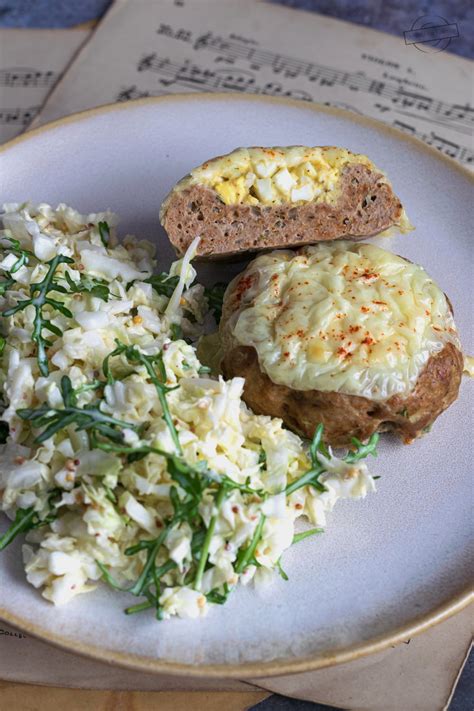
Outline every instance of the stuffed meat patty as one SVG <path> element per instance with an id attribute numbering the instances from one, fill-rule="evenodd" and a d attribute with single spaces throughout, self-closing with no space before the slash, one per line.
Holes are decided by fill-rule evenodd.
<path id="1" fill-rule="evenodd" d="M 197 235 L 201 237 L 197 253 L 199 257 L 213 259 L 282 247 L 293 247 L 341 238 L 361 239 L 393 227 L 405 232 L 411 228 L 400 200 L 395 194 L 388 178 L 367 156 L 337 147 L 286 146 L 271 148 L 254 147 L 237 149 L 226 155 L 214 158 L 194 169 L 173 188 L 161 207 L 160 220 L 177 252 L 183 254 Z"/>
<path id="2" fill-rule="evenodd" d="M 288 427 L 311 438 L 318 423 L 323 422 L 327 442 L 336 446 L 350 443 L 351 437 L 366 438 L 376 431 L 392 431 L 408 442 L 421 435 L 457 397 L 463 368 L 463 357 L 449 301 L 443 292 L 421 267 L 372 244 L 338 241 L 292 251 L 282 250 L 260 255 L 229 286 L 226 292 L 220 329 L 223 353 L 222 370 L 227 377 L 241 375 L 246 379 L 244 399 L 255 412 L 281 417 Z"/>

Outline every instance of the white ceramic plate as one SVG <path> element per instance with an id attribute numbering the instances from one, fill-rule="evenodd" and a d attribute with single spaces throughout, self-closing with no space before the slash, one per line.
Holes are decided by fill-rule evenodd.
<path id="1" fill-rule="evenodd" d="M 373 469 L 382 476 L 376 493 L 362 502 L 341 502 L 337 507 L 323 536 L 303 542 L 284 556 L 289 583 L 277 578 L 270 589 L 240 588 L 224 607 L 215 607 L 205 620 L 155 622 L 152 615 L 125 616 L 122 611 L 128 600 L 104 586 L 62 608 L 54 608 L 26 583 L 20 560 L 19 540 L 0 556 L 0 617 L 68 649 L 139 668 L 212 675 L 241 676 L 271 674 L 312 668 L 350 659 L 390 644 L 443 618 L 466 604 L 470 572 L 472 446 L 469 433 L 471 383 L 463 382 L 459 399 L 437 422 L 431 434 L 409 447 L 384 437 Z M 64 201 L 86 213 L 110 207 L 122 216 L 122 230 L 156 241 L 163 269 L 173 255 L 158 221 L 159 204 L 172 185 L 192 167 L 241 145 L 334 144 L 367 154 L 389 175 L 417 230 L 402 237 L 378 239 L 385 247 L 424 265 L 450 296 L 466 352 L 474 352 L 472 337 L 472 271 L 468 268 L 472 255 L 472 183 L 467 173 L 431 149 L 375 122 L 341 111 L 288 101 L 224 95 L 194 95 L 145 100 L 86 112 L 39 129 L 6 145 L 1 152 L 0 201 Z M 205 277 L 215 282 L 237 270 L 220 264 L 205 267 Z"/>

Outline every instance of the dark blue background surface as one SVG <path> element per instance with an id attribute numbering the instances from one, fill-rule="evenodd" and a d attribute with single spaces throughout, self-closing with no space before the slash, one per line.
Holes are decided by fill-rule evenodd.
<path id="1" fill-rule="evenodd" d="M 423 15 L 443 17 L 448 23 L 457 23 L 459 30 L 459 37 L 452 40 L 448 51 L 467 57 L 474 57 L 474 3 L 470 0 L 426 0 L 419 2 L 415 0 L 272 0 L 273 2 L 297 8 L 316 11 L 322 14 L 349 21 L 401 36 L 404 31 L 410 30 L 414 22 Z M 12 27 L 66 27 L 100 17 L 107 10 L 111 0 L 0 0 L 0 25 Z"/>
<path id="2" fill-rule="evenodd" d="M 432 0 L 428 2 L 417 2 L 413 0 L 318 0 L 271 0 L 279 4 L 318 12 L 322 14 L 353 22 L 400 36 L 412 27 L 413 22 L 422 15 L 440 16 L 450 23 L 458 23 L 460 37 L 452 40 L 448 51 L 467 57 L 474 57 L 474 2 L 462 0 Z M 68 27 L 101 17 L 110 5 L 110 0 L 0 0 L 0 27 Z M 459 683 L 449 711 L 472 711 L 474 707 L 474 654 L 472 654 Z M 274 695 L 253 707 L 252 711 L 334 711 L 333 707 L 285 698 Z M 432 711 L 428 709 L 406 709 L 406 711 Z"/>

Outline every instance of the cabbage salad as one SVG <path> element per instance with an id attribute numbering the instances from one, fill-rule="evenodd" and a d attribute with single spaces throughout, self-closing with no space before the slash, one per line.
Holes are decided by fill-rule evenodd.
<path id="1" fill-rule="evenodd" d="M 375 451 L 376 435 L 366 445 L 354 439 L 354 448 L 341 459 L 323 444 L 321 425 L 310 444 L 283 427 L 281 420 L 253 414 L 242 401 L 243 378 L 224 380 L 199 363 L 194 345 L 211 318 L 210 306 L 218 313 L 217 294 L 194 282 L 196 273 L 191 263 L 198 239 L 168 273 L 155 273 L 154 246 L 129 236 L 119 243 L 116 236 L 117 217 L 110 212 L 82 215 L 64 204 L 59 205 L 5 204 L 0 239 L 1 383 L 0 508 L 12 521 L 0 540 L 2 550 L 19 534 L 27 534 L 22 550 L 26 578 L 49 601 L 59 605 L 95 588 L 100 580 L 128 594 L 127 614 L 151 609 L 158 620 L 177 615 L 190 619 L 205 615 L 210 604 L 223 604 L 239 582 L 262 581 L 277 571 L 286 579 L 281 563 L 282 554 L 294 543 L 323 530 L 327 514 L 339 498 L 359 498 L 375 490 L 374 479 L 361 459 Z M 295 534 L 295 520 L 305 516 L 314 527 Z"/>

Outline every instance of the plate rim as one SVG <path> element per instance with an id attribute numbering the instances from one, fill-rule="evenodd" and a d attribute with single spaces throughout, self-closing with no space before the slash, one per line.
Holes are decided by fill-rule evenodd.
<path id="1" fill-rule="evenodd" d="M 63 650 L 108 664 L 114 664 L 135 671 L 206 678 L 260 678 L 307 672 L 353 661 L 384 650 L 431 628 L 466 608 L 474 599 L 473 587 L 469 584 L 464 590 L 432 610 L 414 618 L 399 627 L 359 643 L 294 659 L 278 659 L 266 662 L 247 662 L 239 664 L 201 665 L 162 660 L 149 656 L 113 651 L 92 644 L 78 643 L 0 607 L 0 619 L 43 641 Z M 341 118 L 385 132 L 395 138 L 415 145 L 415 147 L 444 162 L 448 168 L 454 169 L 474 183 L 474 174 L 466 167 L 418 139 L 376 119 L 337 107 L 287 98 L 261 95 L 214 92 L 191 93 L 190 92 L 142 98 L 121 103 L 109 103 L 68 115 L 21 134 L 0 146 L 0 154 L 58 128 L 111 112 L 129 110 L 142 106 L 195 101 L 246 101 L 303 108 Z"/>
<path id="2" fill-rule="evenodd" d="M 453 169 L 457 170 L 474 183 L 474 173 L 465 166 L 416 137 L 406 133 L 378 119 L 335 106 L 330 106 L 317 102 L 293 99 L 285 97 L 251 94 L 239 94 L 235 92 L 184 92 L 176 94 L 168 94 L 157 96 L 151 96 L 119 102 L 102 104 L 95 107 L 79 111 L 46 123 L 26 131 L 0 145 L 0 154 L 37 136 L 65 125 L 82 121 L 94 116 L 114 111 L 124 111 L 138 106 L 142 106 L 167 103 L 197 101 L 246 101 L 279 105 L 286 105 L 296 108 L 306 108 L 319 113 L 324 113 L 349 120 L 391 134 L 393 138 L 407 142 L 428 153 L 433 157 L 442 160 Z M 33 119 L 34 123 L 39 115 Z"/>

